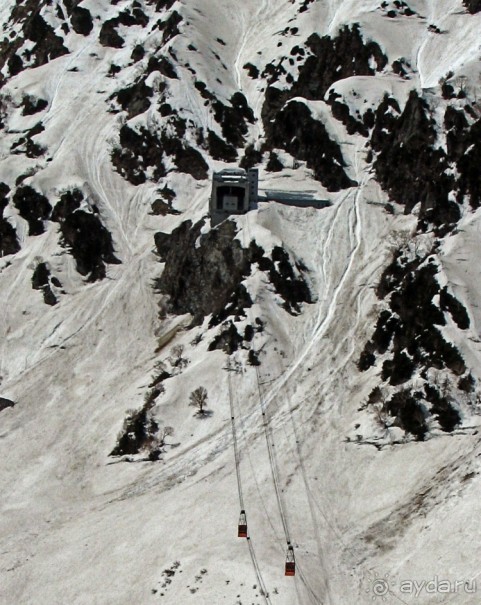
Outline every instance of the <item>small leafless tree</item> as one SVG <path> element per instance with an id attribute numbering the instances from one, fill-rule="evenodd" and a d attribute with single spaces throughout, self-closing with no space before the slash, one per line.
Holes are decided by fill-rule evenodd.
<path id="1" fill-rule="evenodd" d="M 169 436 L 173 435 L 174 431 L 174 428 L 170 426 L 165 426 L 160 429 L 158 434 L 156 437 L 156 446 L 160 448 L 165 446 L 165 439 Z"/>
<path id="2" fill-rule="evenodd" d="M 200 386 L 191 393 L 189 399 L 189 405 L 193 406 L 198 408 L 198 413 L 202 415 L 205 413 L 204 409 L 206 406 L 208 395 L 206 388 L 202 386 Z"/>
<path id="3" fill-rule="evenodd" d="M 159 460 L 162 453 L 163 453 L 163 449 L 166 444 L 165 442 L 166 438 L 174 433 L 173 427 L 167 426 L 166 427 L 162 427 L 148 445 L 148 459 L 151 461 L 155 461 Z"/>
<path id="4" fill-rule="evenodd" d="M 184 369 L 188 364 L 188 360 L 182 357 L 184 350 L 184 346 L 180 344 L 174 346 L 171 350 L 171 354 L 168 359 L 173 368 Z"/>

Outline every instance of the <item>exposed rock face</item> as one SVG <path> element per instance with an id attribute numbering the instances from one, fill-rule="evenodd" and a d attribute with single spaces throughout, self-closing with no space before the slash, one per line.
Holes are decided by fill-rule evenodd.
<path id="1" fill-rule="evenodd" d="M 219 313 L 227 304 L 244 278 L 250 272 L 250 264 L 258 251 L 253 248 L 243 249 L 239 241 L 234 239 L 236 234 L 235 223 L 227 221 L 217 229 L 211 231 L 201 239 L 201 245 L 196 248 L 195 243 L 199 237 L 203 222 L 192 225 L 191 221 L 186 221 L 173 231 L 167 244 L 165 238 L 159 251 L 165 259 L 165 268 L 156 286 L 163 293 L 169 295 L 169 311 L 175 313 L 192 313 L 195 322 L 201 322 L 206 315 Z"/>
<path id="2" fill-rule="evenodd" d="M 295 97 L 303 97 L 310 100 L 323 100 L 328 89 L 334 82 L 356 75 L 373 75 L 378 70 L 382 70 L 387 64 L 387 59 L 376 42 L 364 42 L 358 23 L 351 27 L 345 26 L 335 39 L 328 36 L 321 38 L 316 34 L 312 34 L 306 41 L 306 45 L 310 53 L 305 59 L 304 63 L 300 65 L 298 78 L 282 91 L 271 86 L 266 90 L 265 101 L 262 111 L 264 125 L 271 121 L 287 101 Z M 285 70 L 278 68 L 271 70 L 272 75 L 268 80 L 269 84 L 273 84 Z"/>
<path id="3" fill-rule="evenodd" d="M 88 211 L 79 208 L 83 199 L 83 194 L 76 189 L 63 194 L 56 206 L 52 215 L 52 220 L 59 222 L 62 236 L 65 243 L 69 248 L 76 261 L 77 271 L 82 275 L 87 277 L 89 282 L 104 278 L 106 274 L 105 264 L 120 264 L 120 260 L 115 257 L 111 235 L 101 222 L 98 212 L 94 206 Z"/>
<path id="4" fill-rule="evenodd" d="M 374 75 L 376 70 L 381 71 L 387 64 L 387 58 L 377 43 L 372 41 L 364 41 L 358 24 L 354 24 L 351 28 L 345 26 L 334 40 L 328 36 L 321 38 L 316 34 L 312 34 L 305 43 L 312 54 L 306 60 L 300 69 L 299 77 L 292 89 L 292 96 L 302 96 L 309 99 L 323 99 L 328 88 L 336 81 L 356 75 Z"/>
<path id="5" fill-rule="evenodd" d="M 445 127 L 447 134 L 447 152 L 437 143 L 436 126 L 426 102 L 418 96 L 417 91 L 412 91 L 402 114 L 395 100 L 386 97 L 376 111 L 374 128 L 371 135 L 371 146 L 375 153 L 374 166 L 378 180 L 393 200 L 405 206 L 406 212 L 410 212 L 416 204 L 420 203 L 419 226 L 424 231 L 432 224 L 441 235 L 454 227 L 461 216 L 459 206 L 467 197 L 472 208 L 481 206 L 481 177 L 478 167 L 481 160 L 481 120 L 477 120 L 470 126 L 463 111 L 448 105 L 445 114 Z"/>
<path id="6" fill-rule="evenodd" d="M 434 224 L 440 229 L 449 229 L 460 217 L 459 207 L 447 196 L 453 187 L 453 177 L 446 172 L 448 167 L 444 151 L 436 145 L 436 133 L 434 120 L 429 116 L 429 108 L 416 92 L 412 91 L 403 112 L 396 118 L 392 112 L 400 109 L 393 100 L 385 98 L 376 113 L 376 124 L 371 137 L 372 148 L 378 153 L 375 157 L 374 166 L 378 180 L 394 201 L 404 205 L 407 213 L 411 211 L 417 203 L 421 203 L 420 218 L 420 226 L 425 229 L 428 223 Z"/>
<path id="7" fill-rule="evenodd" d="M 39 157 L 45 153 L 46 148 L 33 140 L 34 137 L 44 131 L 44 127 L 40 121 L 32 128 L 14 142 L 11 147 L 11 152 L 14 154 L 24 154 L 30 158 L 35 158 Z"/>
<path id="8" fill-rule="evenodd" d="M 291 101 L 276 116 L 274 120 L 265 125 L 267 146 L 273 148 L 280 148 L 285 150 L 297 159 L 306 162 L 307 167 L 314 171 L 314 177 L 319 180 L 330 191 L 335 191 L 357 185 L 347 175 L 344 170 L 345 163 L 338 144 L 331 140 L 324 126 L 321 122 L 314 119 L 309 108 L 303 103 L 299 101 Z"/>
<path id="9" fill-rule="evenodd" d="M 44 221 L 50 217 L 52 208 L 46 197 L 39 193 L 29 186 L 22 186 L 17 189 L 13 197 L 13 203 L 18 210 L 21 217 L 27 221 L 29 226 L 29 235 L 39 235 L 45 232 Z"/>
<path id="10" fill-rule="evenodd" d="M 349 135 L 358 134 L 367 137 L 369 134 L 369 129 L 373 127 L 375 122 L 375 117 L 374 112 L 370 109 L 362 116 L 362 120 L 351 115 L 348 105 L 339 100 L 340 96 L 333 91 L 332 90 L 327 102 L 330 104 L 332 114 L 335 118 L 343 123 Z"/>
<path id="11" fill-rule="evenodd" d="M 205 100 L 207 106 L 210 106 L 215 120 L 221 127 L 222 135 L 227 143 L 229 149 L 243 147 L 245 143 L 245 136 L 248 131 L 248 123 L 254 123 L 255 120 L 253 111 L 249 106 L 245 97 L 240 91 L 233 94 L 229 101 L 229 105 L 223 103 L 215 97 L 215 95 L 208 90 L 204 82 L 200 81 L 196 81 L 195 86 Z"/>
<path id="12" fill-rule="evenodd" d="M 117 30 L 120 24 L 127 27 L 138 25 L 144 27 L 148 24 L 149 20 L 140 7 L 134 4 L 133 8 L 122 11 L 117 17 L 108 20 L 103 23 L 99 36 L 99 40 L 102 45 L 117 48 L 122 48 L 124 44 L 124 40 Z"/>
<path id="13" fill-rule="evenodd" d="M 122 89 L 114 96 L 122 108 L 122 109 L 127 111 L 129 119 L 146 111 L 150 107 L 151 103 L 150 99 L 153 93 L 153 90 L 145 84 L 145 78 L 142 78 L 141 80 L 129 87 Z"/>
<path id="14" fill-rule="evenodd" d="M 3 213 L 8 203 L 8 195 L 10 191 L 9 187 L 4 183 L 0 183 L 0 256 L 4 256 L 14 254 L 20 250 L 20 246 L 17 239 L 14 227 L 3 217 Z"/>
<path id="15" fill-rule="evenodd" d="M 157 180 L 166 174 L 162 159 L 163 152 L 159 139 L 145 129 L 140 127 L 139 132 L 133 130 L 127 123 L 120 129 L 120 147 L 113 150 L 112 155 L 112 162 L 121 175 L 135 185 L 141 184 L 146 181 L 146 177 L 145 172 L 149 166 L 153 167 L 153 177 Z"/>
<path id="16" fill-rule="evenodd" d="M 50 270 L 46 263 L 42 262 L 37 265 L 32 277 L 32 288 L 42 291 L 45 304 L 52 306 L 57 305 L 58 300 L 52 289 L 52 284 L 59 288 L 61 285 L 57 278 L 51 276 Z"/>
<path id="17" fill-rule="evenodd" d="M 444 340 L 436 326 L 444 326 L 446 322 L 444 312 L 449 312 L 460 328 L 465 329 L 469 326 L 469 318 L 463 306 L 445 289 L 441 289 L 435 277 L 438 270 L 434 262 L 423 263 L 419 258 L 409 262 L 400 252 L 384 272 L 378 287 L 379 298 L 389 300 L 389 309 L 381 313 L 372 340 L 366 347 L 366 352 L 384 354 L 388 349 L 394 353 L 392 359 L 383 363 L 383 379 L 394 385 L 401 384 L 409 379 L 415 366 L 432 367 L 439 369 L 447 368 L 459 376 L 466 370 L 464 362 L 456 349 Z M 409 364 L 400 364 L 395 361 L 406 350 L 411 360 Z M 433 301 L 436 295 L 440 295 L 440 304 L 436 305 Z M 402 365 L 402 373 L 397 373 Z"/>
<path id="18" fill-rule="evenodd" d="M 108 20 L 103 23 L 99 35 L 99 40 L 102 45 L 107 47 L 118 48 L 122 48 L 125 41 L 123 37 L 118 33 L 117 28 L 119 24 L 118 18 L 114 18 Z"/>
<path id="19" fill-rule="evenodd" d="M 109 455 L 112 456 L 132 455 L 137 454 L 152 440 L 159 428 L 157 423 L 151 418 L 150 411 L 153 402 L 147 402 L 140 410 L 131 412 L 124 421 L 124 424 L 116 445 Z"/>
<path id="20" fill-rule="evenodd" d="M 10 75 L 17 75 L 25 66 L 38 67 L 58 57 L 68 53 L 68 49 L 64 46 L 62 38 L 55 34 L 51 26 L 46 21 L 40 13 L 44 3 L 30 0 L 26 0 L 24 4 L 15 6 L 9 19 L 17 24 L 21 24 L 21 30 L 13 39 L 5 38 L 0 41 L 0 69 L 8 65 Z M 33 43 L 33 47 L 28 50 L 20 50 L 26 40 Z"/>
<path id="21" fill-rule="evenodd" d="M 10 407 L 14 407 L 16 405 L 15 402 L 3 397 L 0 397 L 0 412 Z"/>
<path id="22" fill-rule="evenodd" d="M 208 133 L 207 144 L 209 153 L 213 159 L 218 160 L 222 160 L 226 162 L 234 162 L 237 158 L 237 152 L 234 146 L 227 143 L 222 139 L 213 131 L 209 130 Z"/>
<path id="23" fill-rule="evenodd" d="M 384 405 L 386 411 L 397 419 L 398 426 L 422 440 L 428 431 L 430 419 L 436 419 L 443 430 L 451 432 L 460 421 L 459 411 L 452 405 L 456 397 L 452 392 L 453 388 L 443 387 L 431 383 L 428 374 L 428 370 L 445 370 L 445 376 L 451 375 L 453 384 L 456 377 L 466 375 L 460 382 L 461 386 L 473 377 L 467 371 L 466 365 L 458 350 L 443 337 L 438 327 L 446 325 L 447 312 L 460 329 L 467 329 L 470 323 L 469 316 L 460 302 L 445 288 L 441 289 L 435 277 L 438 270 L 433 257 L 417 258 L 409 262 L 403 252 L 399 251 L 394 260 L 383 273 L 378 289 L 378 296 L 388 302 L 389 307 L 380 314 L 372 339 L 367 344 L 359 361 L 359 368 L 363 371 L 375 364 L 377 355 L 385 356 L 382 366 L 382 381 L 396 388 L 408 382 L 416 371 L 425 382 L 414 390 L 410 387 L 403 387 L 395 392 Z"/>
<path id="24" fill-rule="evenodd" d="M 71 15 L 71 24 L 74 31 L 79 34 L 86 36 L 92 31 L 93 27 L 93 22 L 92 17 L 89 11 L 85 7 L 77 6 L 72 9 Z"/>
<path id="25" fill-rule="evenodd" d="M 166 174 L 163 161 L 164 154 L 172 157 L 179 171 L 191 174 L 197 180 L 207 179 L 208 173 L 208 166 L 199 151 L 189 146 L 182 138 L 185 133 L 185 121 L 174 117 L 170 121 L 166 121 L 162 132 L 155 134 L 143 127 L 135 130 L 126 123 L 120 130 L 120 147 L 113 150 L 112 155 L 112 161 L 120 174 L 136 185 L 143 183 L 147 180 L 146 171 L 151 167 L 153 177 L 156 181 Z M 168 134 L 169 124 L 173 127 L 176 135 Z"/>
<path id="26" fill-rule="evenodd" d="M 473 14 L 478 12 L 481 11 L 481 0 L 463 0 L 463 2 L 469 12 Z"/>
<path id="27" fill-rule="evenodd" d="M 22 115 L 26 116 L 27 115 L 32 115 L 39 112 L 44 110 L 48 106 L 48 102 L 43 99 L 33 97 L 30 95 L 25 95 L 23 98 L 23 108 Z"/>
<path id="28" fill-rule="evenodd" d="M 284 149 L 313 169 L 315 178 L 321 181 L 330 192 L 356 185 L 346 174 L 343 168 L 345 164 L 339 146 L 330 139 L 322 123 L 314 119 L 305 105 L 298 101 L 289 101 L 295 97 L 302 97 L 309 100 L 323 100 L 328 89 L 334 82 L 355 75 L 371 75 L 387 66 L 387 59 L 376 42 L 364 41 L 358 23 L 349 28 L 345 26 L 334 39 L 327 36 L 321 38 L 316 34 L 311 35 L 306 42 L 308 56 L 302 47 L 293 47 L 292 52 L 301 62 L 297 79 L 286 76 L 283 89 L 271 85 L 287 74 L 282 64 L 286 56 L 277 65 L 269 64 L 262 74 L 270 84 L 265 93 L 265 100 L 262 110 L 262 118 L 266 135 L 265 148 L 272 149 L 276 147 Z M 330 100 L 335 117 L 344 122 L 351 134 L 358 132 L 366 137 L 374 122 L 372 114 L 366 115 L 362 122 L 350 116 L 348 108 L 331 96 Z"/>
<path id="29" fill-rule="evenodd" d="M 272 259 L 265 256 L 262 248 L 251 242 L 248 248 L 243 248 L 236 238 L 235 222 L 227 221 L 201 237 L 202 221 L 194 225 L 189 221 L 185 221 L 169 235 L 156 234 L 156 243 L 159 254 L 165 262 L 165 268 L 157 284 L 159 291 L 169 296 L 168 311 L 174 313 L 192 313 L 195 323 L 200 323 L 206 315 L 213 314 L 212 322 L 214 325 L 224 320 L 230 315 L 241 316 L 244 308 L 251 305 L 250 297 L 241 282 L 250 273 L 252 264 L 259 263 L 259 268 L 267 273 L 276 290 L 285 300 L 285 308 L 292 313 L 299 312 L 301 302 L 311 302 L 311 295 L 302 274 L 306 269 L 298 265 L 294 268 L 287 253 L 282 248 L 274 248 Z"/>

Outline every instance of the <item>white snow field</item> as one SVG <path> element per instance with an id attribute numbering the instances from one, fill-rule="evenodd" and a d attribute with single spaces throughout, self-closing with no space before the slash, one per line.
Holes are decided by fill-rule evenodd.
<path id="1" fill-rule="evenodd" d="M 35 167 L 35 174 L 25 179 L 52 201 L 75 186 L 88 191 L 112 237 L 119 264 L 107 265 L 107 278 L 88 284 L 76 270 L 74 258 L 59 244 L 58 224 L 50 221 L 44 234 L 29 237 L 27 224 L 10 205 L 5 214 L 16 228 L 22 250 L 0 259 L 0 395 L 17 402 L 0 413 L 0 604 L 5 605 L 208 605 L 359 605 L 368 603 L 478 605 L 481 598 L 480 416 L 466 416 L 454 433 L 432 432 L 427 440 L 387 445 L 372 415 L 360 410 L 379 377 L 375 368 L 360 374 L 356 364 L 382 305 L 374 290 L 398 240 L 412 236 L 417 220 L 394 204 L 394 215 L 383 209 L 388 198 L 366 167 L 365 137 L 348 134 L 323 101 L 305 101 L 338 143 L 347 162 L 346 172 L 360 185 L 335 193 L 328 192 L 303 165 L 274 174 L 260 169 L 260 189 L 308 190 L 333 204 L 322 210 L 266 203 L 236 220 L 244 247 L 254 238 L 266 251 L 280 243 L 307 266 L 314 304 L 305 304 L 299 316 L 286 313 L 263 273 L 256 269 L 244 282 L 255 304 L 247 312 L 246 324 L 261 316 L 266 328 L 253 338 L 262 365 L 248 366 L 246 350 L 233 353 L 230 372 L 226 353 L 209 350 L 208 322 L 189 330 L 190 316 L 159 318 L 160 294 L 152 288 L 163 267 L 154 251 L 154 233 L 171 231 L 187 218 L 195 222 L 207 214 L 211 182 L 172 170 L 159 181 L 134 186 L 117 173 L 109 157 L 126 114 L 108 112 L 110 95 L 134 80 L 137 66 L 127 67 L 133 47 L 141 43 L 149 54 L 159 46 L 161 33 L 152 26 L 123 28 L 124 49 L 106 48 L 98 43 L 100 24 L 133 2 L 82 1 L 95 17 L 92 33 L 84 37 L 71 31 L 63 37 L 69 53 L 35 69 L 26 69 L 8 80 L 1 93 L 10 97 L 6 127 L 0 143 L 0 179 L 14 189 L 16 177 Z M 402 56 L 412 63 L 412 79 L 407 81 L 387 71 L 337 82 L 332 87 L 354 108 L 376 107 L 387 90 L 403 107 L 410 89 L 427 91 L 451 70 L 477 83 L 481 71 L 479 37 L 481 15 L 469 15 L 460 0 L 410 0 L 415 16 L 386 19 L 377 0 L 316 0 L 300 13 L 301 0 L 178 0 L 172 6 L 184 19 L 171 42 L 179 78 L 171 82 L 169 103 L 194 125 L 221 132 L 194 86 L 187 62 L 215 96 L 225 101 L 240 89 L 259 119 L 266 82 L 248 77 L 246 62 L 262 68 L 314 33 L 334 35 L 345 24 L 358 23 L 392 61 Z M 440 252 L 444 279 L 467 308 L 472 324 L 461 340 L 449 323 L 442 332 L 454 339 L 475 376 L 481 376 L 480 213 L 467 210 L 459 229 L 446 239 Z M 175 428 L 160 461 L 150 462 L 137 455 L 132 462 L 109 456 L 128 410 L 141 408 L 156 362 L 167 359 L 174 345 L 183 345 L 188 367 L 167 382 L 156 412 L 163 425 Z M 19 106 L 23 93 L 45 98 L 49 106 L 41 118 L 46 129 L 35 139 L 48 148 L 46 155 L 35 159 L 9 153 L 13 139 L 39 121 L 39 115 L 23 116 Z M 57 306 L 49 307 L 31 286 L 32 271 L 40 260 L 48 261 L 66 291 Z M 174 205 L 182 215 L 152 215 L 151 204 L 164 184 L 176 190 Z M 201 384 L 208 389 L 210 416 L 200 420 L 188 404 L 190 393 Z M 284 576 L 287 543 L 295 548 L 296 576 Z M 236 537 L 240 508 L 246 509 L 249 539 Z M 11 1 L 3 0 L 0 13 L 8 35 Z M 260 118 L 250 129 L 248 139 L 254 141 L 263 130 Z M 55 0 L 43 10 L 55 22 L 55 8 L 65 3 Z M 203 154 L 211 171 L 228 166 Z M 107 77 L 111 62 L 124 67 L 117 77 Z M 300 29 L 291 39 L 280 35 L 287 25 Z M 150 18 L 156 6 L 140 2 Z M 387 440 L 400 441 L 399 430 L 393 429 Z M 439 36 L 428 29 L 431 23 L 446 32 Z M 150 109 L 137 119 L 153 120 Z M 213 58 L 213 48 L 226 68 Z"/>

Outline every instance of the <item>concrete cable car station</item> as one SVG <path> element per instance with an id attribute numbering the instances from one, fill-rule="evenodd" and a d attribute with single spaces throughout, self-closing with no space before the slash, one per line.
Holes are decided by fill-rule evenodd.
<path id="1" fill-rule="evenodd" d="M 286 205 L 305 207 L 324 208 L 331 205 L 328 200 L 319 200 L 314 198 L 311 192 L 304 192 L 269 190 L 263 191 L 264 195 L 260 196 L 258 187 L 259 179 L 259 170 L 252 168 L 247 171 L 241 168 L 230 168 L 213 173 L 212 186 L 209 208 L 212 227 L 215 227 L 230 216 L 245 214 L 251 209 L 256 209 L 259 201 L 272 201 Z"/>

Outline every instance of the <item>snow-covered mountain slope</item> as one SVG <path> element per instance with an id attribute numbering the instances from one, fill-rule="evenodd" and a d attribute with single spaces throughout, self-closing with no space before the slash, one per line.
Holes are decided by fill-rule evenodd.
<path id="1" fill-rule="evenodd" d="M 481 364 L 479 267 L 481 123 L 479 34 L 481 5 L 478 0 L 81 0 L 5 0 L 0 7 L 3 38 L 0 42 L 0 318 L 0 489 L 0 602 L 5 605 L 198 603 L 347 604 L 384 600 L 394 603 L 479 603 L 479 485 Z M 319 210 L 267 202 L 212 229 L 208 215 L 211 171 L 239 165 L 260 168 L 260 189 L 308 192 L 331 205 Z M 207 390 L 206 413 L 200 414 L 188 403 L 201 386 Z M 294 546 L 296 576 L 283 576 L 287 545 Z M 246 510 L 249 540 L 236 537 L 240 509 Z"/>

